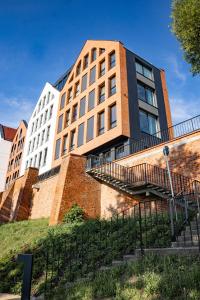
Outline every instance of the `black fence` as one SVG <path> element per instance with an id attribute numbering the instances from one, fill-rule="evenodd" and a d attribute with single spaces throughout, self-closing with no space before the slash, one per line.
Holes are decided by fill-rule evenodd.
<path id="1" fill-rule="evenodd" d="M 56 175 L 60 172 L 60 165 L 56 166 L 55 168 L 53 168 L 46 172 L 39 175 L 37 179 L 39 180 L 37 181 L 41 181 L 46 180 L 46 179 Z"/>
<path id="2" fill-rule="evenodd" d="M 200 128 L 200 115 L 187 120 L 168 128 L 151 135 L 146 133 L 142 133 L 140 140 L 131 140 L 128 144 L 122 145 L 116 148 L 98 156 L 88 155 L 87 164 L 86 168 L 89 169 L 103 163 L 109 162 L 113 160 L 119 159 L 138 152 L 172 140 L 183 136 L 199 130 Z"/>

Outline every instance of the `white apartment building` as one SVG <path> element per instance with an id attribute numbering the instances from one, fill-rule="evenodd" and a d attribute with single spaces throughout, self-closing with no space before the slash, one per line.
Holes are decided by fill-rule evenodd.
<path id="1" fill-rule="evenodd" d="M 49 83 L 47 82 L 41 94 L 31 117 L 29 121 L 23 154 L 20 175 L 24 175 L 25 170 L 29 167 L 34 167 L 39 169 L 39 175 L 51 169 L 52 161 L 54 138 L 59 98 L 60 92 Z"/>

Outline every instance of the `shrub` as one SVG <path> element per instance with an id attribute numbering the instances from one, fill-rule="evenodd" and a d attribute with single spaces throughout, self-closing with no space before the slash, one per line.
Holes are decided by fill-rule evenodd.
<path id="1" fill-rule="evenodd" d="M 84 213 L 83 209 L 78 206 L 77 204 L 73 204 L 69 211 L 65 214 L 63 221 L 63 223 L 70 223 L 70 224 L 74 223 L 78 223 L 84 221 Z"/>

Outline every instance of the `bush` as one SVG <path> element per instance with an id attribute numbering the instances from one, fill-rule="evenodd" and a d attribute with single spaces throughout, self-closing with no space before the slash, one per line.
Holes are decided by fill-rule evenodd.
<path id="1" fill-rule="evenodd" d="M 63 223 L 71 223 L 69 224 L 78 223 L 84 221 L 84 213 L 83 209 L 78 206 L 77 204 L 73 204 L 69 211 L 65 214 L 63 221 Z"/>

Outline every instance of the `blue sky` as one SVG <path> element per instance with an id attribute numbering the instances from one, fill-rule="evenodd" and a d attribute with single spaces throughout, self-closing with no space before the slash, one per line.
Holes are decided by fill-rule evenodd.
<path id="1" fill-rule="evenodd" d="M 89 39 L 98 39 L 119 40 L 123 42 L 126 47 L 143 57 L 155 65 L 166 70 L 167 81 L 173 118 L 173 122 L 176 123 L 200 113 L 200 76 L 194 78 L 189 70 L 190 66 L 183 61 L 183 54 L 177 41 L 170 31 L 170 22 L 171 0 L 160 1 L 156 0 L 128 0 L 123 1 L 113 0 L 107 1 L 103 0 L 99 2 L 92 0 L 47 0 L 0 0 L 0 123 L 16 127 L 21 118 L 28 120 L 37 100 L 46 81 L 53 82 L 73 63 L 85 41 Z"/>

